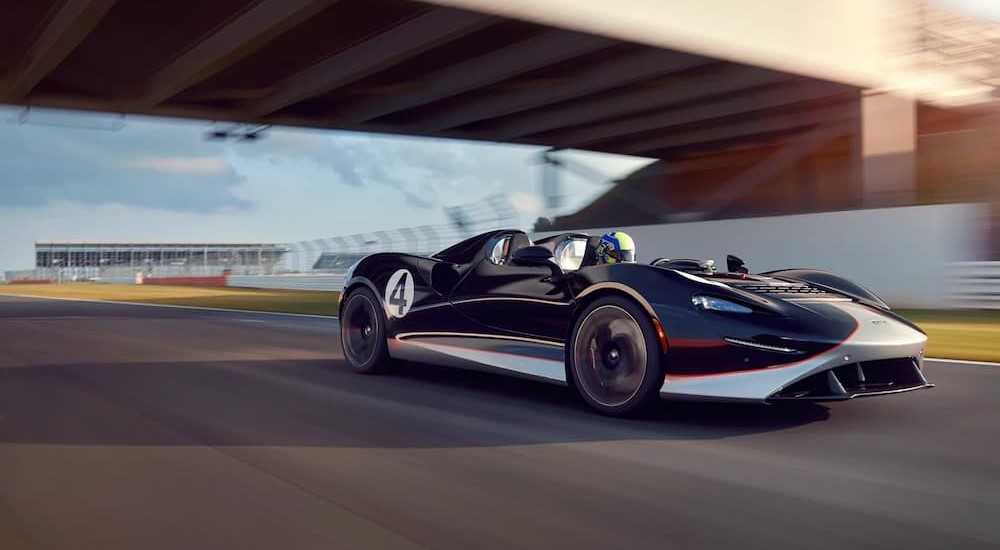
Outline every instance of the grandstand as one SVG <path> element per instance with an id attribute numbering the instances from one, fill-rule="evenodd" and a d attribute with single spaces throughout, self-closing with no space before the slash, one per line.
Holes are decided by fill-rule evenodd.
<path id="1" fill-rule="evenodd" d="M 366 254 L 356 253 L 322 253 L 313 266 L 313 271 L 345 271 L 353 264 L 363 258 Z"/>
<path id="2" fill-rule="evenodd" d="M 492 195 L 478 202 L 445 208 L 449 222 L 436 224 L 282 244 L 265 243 L 191 242 L 146 242 L 126 241 L 104 242 L 67 240 L 35 242 L 35 269 L 4 272 L 3 277 L 8 282 L 100 280 L 104 282 L 131 282 L 139 275 L 148 278 L 232 275 L 341 274 L 357 261 L 373 252 L 396 251 L 424 255 L 431 254 L 471 235 L 487 230 L 518 226 L 517 214 L 504 195 Z"/>
<path id="3" fill-rule="evenodd" d="M 35 241 L 35 278 L 55 280 L 69 280 L 132 277 L 140 273 L 147 277 L 164 276 L 217 275 L 227 272 L 233 274 L 273 274 L 287 249 L 283 245 L 266 243 L 160 242 L 88 242 L 66 241 Z"/>
<path id="4" fill-rule="evenodd" d="M 515 227 L 519 225 L 517 213 L 504 195 L 498 194 L 471 203 L 445 208 L 449 221 L 444 223 L 303 241 L 287 244 L 287 253 L 281 259 L 279 270 L 287 273 L 343 272 L 356 261 L 371 253 L 392 251 L 423 255 L 430 255 L 472 235 L 495 229 Z"/>

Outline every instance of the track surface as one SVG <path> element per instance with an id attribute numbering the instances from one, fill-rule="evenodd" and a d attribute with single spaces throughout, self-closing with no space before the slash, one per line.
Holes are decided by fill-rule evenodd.
<path id="1" fill-rule="evenodd" d="M 591 414 L 566 389 L 487 375 L 412 364 L 395 377 L 366 377 L 351 373 L 341 359 L 335 320 L 0 297 L 0 548 L 204 549 L 237 548 L 452 548 L 456 549 L 821 548 L 975 549 L 1000 547 L 1000 368 L 930 363 L 927 375 L 939 386 L 930 391 L 823 406 L 773 407 L 665 402 L 653 418 L 620 421 Z"/>

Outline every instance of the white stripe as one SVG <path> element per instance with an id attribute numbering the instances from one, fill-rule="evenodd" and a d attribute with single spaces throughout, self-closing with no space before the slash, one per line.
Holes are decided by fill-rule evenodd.
<path id="1" fill-rule="evenodd" d="M 455 304 L 494 301 L 515 301 L 537 303 L 548 305 L 566 306 L 571 305 L 569 302 L 562 302 L 549 300 L 530 298 L 508 297 L 484 297 L 480 298 L 473 298 L 456 300 L 450 303 Z"/>
<path id="2" fill-rule="evenodd" d="M 481 350 L 447 345 L 443 345 L 415 340 L 399 341 L 405 344 L 415 346 L 474 363 L 545 379 L 560 382 L 566 382 L 565 368 L 564 363 L 560 361 L 488 350 Z"/>
<path id="3" fill-rule="evenodd" d="M 0 293 L 0 296 L 53 300 L 110 304 L 132 306 L 174 308 L 237 313 L 246 314 L 276 315 L 281 316 L 332 319 L 337 320 L 336 316 L 276 312 L 205 307 L 167 304 L 155 304 L 149 303 L 105 300 L 78 298 L 74 298 L 17 294 Z"/>
<path id="4" fill-rule="evenodd" d="M 483 339 L 490 339 L 516 341 L 543 344 L 562 348 L 565 345 L 562 343 L 532 338 L 526 337 L 475 333 L 452 332 L 409 332 L 396 334 L 395 338 L 400 341 L 409 340 L 416 338 L 443 337 L 460 337 Z"/>
<path id="5" fill-rule="evenodd" d="M 949 359 L 925 357 L 924 361 L 932 361 L 956 364 L 964 364 L 972 366 L 983 366 L 1000 367 L 1000 362 L 975 361 L 971 360 Z"/>

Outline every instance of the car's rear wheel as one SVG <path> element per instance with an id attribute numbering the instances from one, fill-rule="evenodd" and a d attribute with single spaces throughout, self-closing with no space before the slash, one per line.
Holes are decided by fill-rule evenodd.
<path id="1" fill-rule="evenodd" d="M 619 416 L 633 415 L 644 411 L 658 401 L 658 393 L 663 383 L 662 354 L 653 324 L 646 312 L 633 302 L 623 297 L 611 296 L 599 299 L 588 305 L 578 317 L 573 330 L 568 348 L 568 375 L 580 395 L 591 407 L 604 414 Z"/>
<path id="2" fill-rule="evenodd" d="M 341 310 L 340 323 L 341 342 L 345 359 L 355 371 L 367 374 L 378 374 L 390 372 L 395 365 L 388 353 L 386 341 L 386 317 L 380 305 L 381 303 L 369 289 L 363 287 L 352 291 L 346 298 Z"/>

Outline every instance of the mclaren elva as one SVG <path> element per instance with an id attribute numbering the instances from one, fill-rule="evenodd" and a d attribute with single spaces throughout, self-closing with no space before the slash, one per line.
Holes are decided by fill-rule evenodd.
<path id="1" fill-rule="evenodd" d="M 497 230 L 474 236 L 429 257 L 398 253 L 376 253 L 363 258 L 348 271 L 338 307 L 344 357 L 357 372 L 385 373 L 404 360 L 492 371 L 569 385 L 595 410 L 612 416 L 637 413 L 664 397 L 772 402 L 787 401 L 827 401 L 903 392 L 932 386 L 923 374 L 924 331 L 895 313 L 871 291 L 842 277 L 818 270 L 790 269 L 751 275 L 741 259 L 729 255 L 725 272 L 717 271 L 712 260 L 658 259 L 648 263 L 595 264 L 597 237 L 574 233 L 555 235 L 533 242 L 523 231 Z"/>

